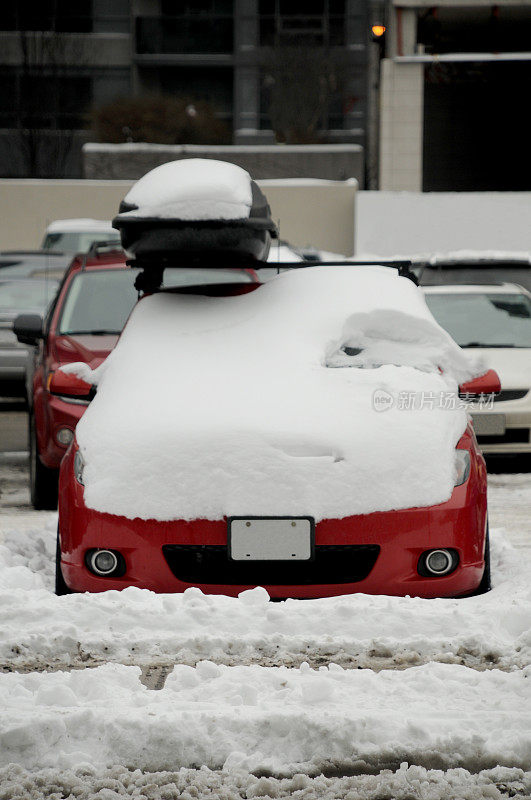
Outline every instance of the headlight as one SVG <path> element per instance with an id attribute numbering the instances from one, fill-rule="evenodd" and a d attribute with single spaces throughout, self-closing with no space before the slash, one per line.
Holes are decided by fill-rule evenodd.
<path id="1" fill-rule="evenodd" d="M 460 450 L 455 450 L 455 480 L 454 485 L 457 486 L 461 485 L 468 479 L 470 471 L 470 455 L 468 450 Z"/>
<path id="2" fill-rule="evenodd" d="M 74 461 L 74 474 L 76 479 L 79 484 L 84 485 L 83 479 L 84 461 L 79 450 L 77 450 L 75 454 Z"/>

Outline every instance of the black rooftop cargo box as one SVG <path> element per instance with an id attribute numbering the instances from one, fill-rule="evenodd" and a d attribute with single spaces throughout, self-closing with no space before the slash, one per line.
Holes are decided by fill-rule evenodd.
<path id="1" fill-rule="evenodd" d="M 138 180 L 121 203 L 118 216 L 113 219 L 113 226 L 120 231 L 122 244 L 131 259 L 145 267 L 160 266 L 162 262 L 177 264 L 181 261 L 198 263 L 205 262 L 209 267 L 248 262 L 266 262 L 271 238 L 277 236 L 277 231 L 265 196 L 246 171 L 231 163 L 207 159 L 184 159 L 159 166 Z"/>

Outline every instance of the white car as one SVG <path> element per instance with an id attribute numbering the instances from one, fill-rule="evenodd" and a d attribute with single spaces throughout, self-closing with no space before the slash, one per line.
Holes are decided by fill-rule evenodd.
<path id="1" fill-rule="evenodd" d="M 50 224 L 46 230 L 42 245 L 42 250 L 63 252 L 82 253 L 88 252 L 93 244 L 100 241 L 114 242 L 120 247 L 120 235 L 118 231 L 113 229 L 110 221 L 84 218 L 57 220 Z"/>
<path id="2" fill-rule="evenodd" d="M 531 293 L 517 284 L 501 283 L 494 285 L 447 285 L 423 287 L 429 309 L 441 326 L 445 328 L 462 348 L 473 350 L 474 355 L 482 355 L 486 366 L 495 370 L 500 378 L 502 390 L 492 401 L 473 405 L 472 415 L 478 441 L 485 454 L 508 454 L 531 453 Z"/>

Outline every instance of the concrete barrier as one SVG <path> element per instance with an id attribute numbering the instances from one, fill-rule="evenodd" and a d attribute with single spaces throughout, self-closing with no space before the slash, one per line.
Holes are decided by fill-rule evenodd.
<path id="1" fill-rule="evenodd" d="M 137 179 L 153 168 L 169 161 L 190 158 L 209 158 L 229 161 L 247 170 L 256 180 L 302 178 L 341 181 L 354 177 L 360 186 L 364 186 L 364 147 L 355 144 L 317 145 L 229 145 L 225 146 L 203 145 L 161 145 L 146 143 L 128 143 L 122 144 L 88 143 L 83 146 L 84 176 L 89 179 Z"/>
<path id="2" fill-rule="evenodd" d="M 110 219 L 117 213 L 119 204 L 133 182 L 118 180 L 37 180 L 3 179 L 0 183 L 0 250 L 39 248 L 45 229 L 53 220 L 76 217 L 88 217 L 100 219 Z M 269 199 L 274 219 L 280 223 L 281 237 L 299 246 L 312 245 L 320 249 L 351 255 L 354 253 L 354 219 L 357 184 L 356 180 L 336 181 L 294 179 L 258 181 Z"/>

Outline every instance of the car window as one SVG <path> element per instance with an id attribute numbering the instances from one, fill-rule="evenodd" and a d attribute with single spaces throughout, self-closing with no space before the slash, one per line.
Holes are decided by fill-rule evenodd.
<path id="1" fill-rule="evenodd" d="M 23 311 L 29 309 L 45 309 L 55 294 L 58 285 L 58 281 L 24 280 L 0 280 L 0 306 L 3 310 L 18 311 Z"/>
<path id="2" fill-rule="evenodd" d="M 179 286 L 186 286 L 229 283 L 249 283 L 253 282 L 251 275 L 243 270 L 237 269 L 213 269 L 191 268 L 168 268 L 164 271 L 163 278 L 163 286 L 167 288 Z"/>
<path id="3" fill-rule="evenodd" d="M 73 278 L 64 303 L 58 327 L 58 334 L 73 334 L 87 332 L 121 332 L 131 310 L 138 298 L 138 293 L 133 284 L 139 269 L 106 269 L 81 271 Z M 242 270 L 186 268 L 168 268 L 164 271 L 163 286 L 168 288 L 173 287 L 211 284 L 216 283 L 253 282 L 251 276 Z"/>
<path id="4" fill-rule="evenodd" d="M 485 266 L 461 265 L 443 266 L 413 267 L 413 271 L 419 277 L 420 286 L 454 284 L 477 284 L 516 283 L 531 291 L 531 266 L 521 266 L 508 263 Z"/>
<path id="5" fill-rule="evenodd" d="M 85 231 L 83 232 L 57 232 L 47 234 L 42 245 L 42 249 L 47 250 L 65 252 L 88 252 L 93 242 L 108 241 L 120 242 L 120 234 L 116 231 Z"/>
<path id="6" fill-rule="evenodd" d="M 138 294 L 134 286 L 134 280 L 138 270 L 114 269 L 83 271 L 74 276 L 68 290 L 63 306 L 57 330 L 61 334 L 75 334 L 95 332 L 120 333 L 134 304 L 137 302 Z"/>
<path id="7" fill-rule="evenodd" d="M 531 347 L 531 301 L 525 294 L 480 293 L 435 293 L 426 295 L 426 301 L 432 313 L 442 327 L 446 329 L 458 344 L 463 347 Z"/>

